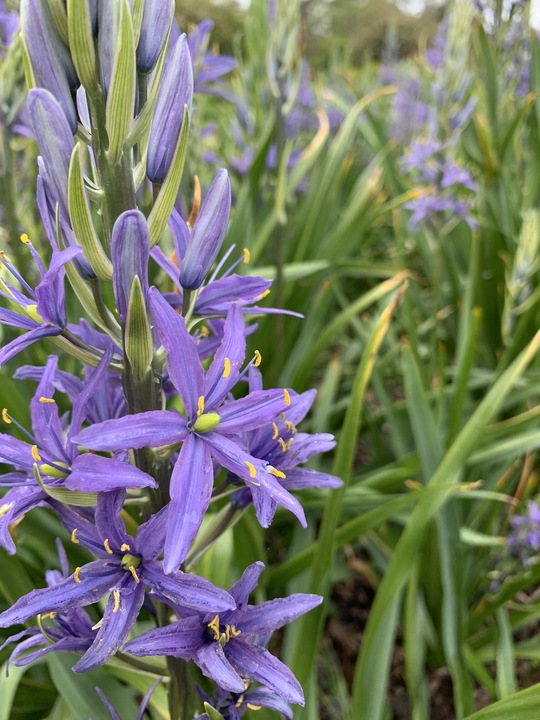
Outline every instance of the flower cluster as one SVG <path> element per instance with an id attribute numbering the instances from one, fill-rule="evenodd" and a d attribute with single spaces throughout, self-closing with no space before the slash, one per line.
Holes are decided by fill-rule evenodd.
<path id="1" fill-rule="evenodd" d="M 0 614 L 0 628 L 37 620 L 37 624 L 7 639 L 18 643 L 11 660 L 22 665 L 53 651 L 77 652 L 76 673 L 99 667 L 121 650 L 123 658 L 153 655 L 167 656 L 172 699 L 182 693 L 175 670 L 180 660 L 195 666 L 216 685 L 213 697 L 201 696 L 226 717 L 240 717 L 248 706 L 264 705 L 292 718 L 289 703 L 303 703 L 303 692 L 292 672 L 265 648 L 272 632 L 320 604 L 320 596 L 300 594 L 252 605 L 248 601 L 265 566 L 256 561 L 227 592 L 188 570 L 194 549 L 201 555 L 200 530 L 208 513 L 226 503 L 230 523 L 251 504 L 262 527 L 270 525 L 279 505 L 306 525 L 306 515 L 294 492 L 307 487 L 338 487 L 341 481 L 331 475 L 299 466 L 315 454 L 333 449 L 333 437 L 296 431 L 314 401 L 315 391 L 299 395 L 291 388 L 263 389 L 260 352 L 246 358 L 247 316 L 281 311 L 259 305 L 270 291 L 271 281 L 247 274 L 248 248 L 226 268 L 231 251 L 222 252 L 232 205 L 228 173 L 221 168 L 204 194 L 199 189 L 188 217 L 179 212 L 180 187 L 187 151 L 194 89 L 220 93 L 219 78 L 231 68 L 231 60 L 207 54 L 207 24 L 189 37 L 174 30 L 172 0 L 98 2 L 94 0 L 21 0 L 22 46 L 32 84 L 26 106 L 31 129 L 39 147 L 37 203 L 50 248 L 21 239 L 35 266 L 35 281 L 2 251 L 0 322 L 23 331 L 0 350 L 0 365 L 43 338 L 82 364 L 82 377 L 61 369 L 58 355 L 50 355 L 44 367 L 20 366 L 15 376 L 38 383 L 30 406 L 31 428 L 22 426 L 13 407 L 1 410 L 6 432 L 0 434 L 0 461 L 13 469 L 0 477 L 0 486 L 7 488 L 0 501 L 0 546 L 10 554 L 18 550 L 11 529 L 38 505 L 54 513 L 87 561 L 70 570 L 65 550 L 59 545 L 61 570 L 47 573 L 47 587 L 31 591 Z M 66 292 L 66 283 L 86 315 L 76 318 Z M 140 612 L 157 625 L 137 636 Z M 161 288 L 150 284 L 154 277 L 165 278 Z M 101 695 L 113 718 L 116 709 Z"/>

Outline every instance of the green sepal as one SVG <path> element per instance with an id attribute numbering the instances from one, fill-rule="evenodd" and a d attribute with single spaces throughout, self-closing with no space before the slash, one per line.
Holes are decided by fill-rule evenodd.
<path id="1" fill-rule="evenodd" d="M 119 37 L 111 83 L 107 100 L 106 111 L 106 126 L 109 138 L 109 146 L 108 153 L 111 164 L 116 163 L 121 155 L 125 142 L 130 132 L 133 120 L 136 91 L 136 60 L 133 28 L 131 14 L 127 0 L 120 0 L 121 5 L 120 12 Z"/>
<path id="2" fill-rule="evenodd" d="M 138 380 L 142 380 L 150 370 L 154 351 L 151 328 L 148 319 L 145 302 L 139 277 L 136 275 L 133 280 L 127 313 L 125 333 L 125 352 L 134 377 Z"/>
<path id="3" fill-rule="evenodd" d="M 207 702 L 204 702 L 204 709 L 210 720 L 225 720 L 223 715 Z"/>
<path id="4" fill-rule="evenodd" d="M 148 219 L 150 235 L 150 247 L 155 246 L 166 227 L 177 196 L 181 180 L 187 152 L 189 131 L 189 109 L 185 104 L 182 125 L 172 162 L 167 175 L 163 183 Z"/>
<path id="5" fill-rule="evenodd" d="M 77 143 L 72 153 L 69 172 L 68 187 L 68 207 L 74 233 L 77 240 L 83 249 L 85 256 L 94 271 L 99 278 L 108 282 L 112 281 L 113 267 L 102 246 L 96 233 L 92 220 L 91 214 L 86 195 L 80 159 L 80 150 L 81 144 Z"/>
<path id="6" fill-rule="evenodd" d="M 28 91 L 36 86 L 36 82 L 30 58 L 26 41 L 22 33 L 19 33 L 19 41 L 21 50 L 23 66 L 26 84 Z"/>
<path id="7" fill-rule="evenodd" d="M 69 45 L 69 37 L 68 20 L 66 12 L 66 5 L 65 0 L 48 0 L 49 8 L 57 31 L 63 42 L 67 45 Z M 86 4 L 86 2 L 80 3 L 80 0 L 76 0 L 78 5 L 82 4 Z M 84 11 L 81 11 L 81 16 L 82 14 Z"/>
<path id="8" fill-rule="evenodd" d="M 34 463 L 33 472 L 36 481 L 45 494 L 62 503 L 68 505 L 83 507 L 95 507 L 97 503 L 97 493 L 90 493 L 73 491 L 66 488 L 52 487 L 45 485 L 42 480 L 37 463 Z"/>
<path id="9" fill-rule="evenodd" d="M 69 46 L 73 62 L 82 84 L 89 91 L 97 87 L 98 82 L 97 78 L 95 50 L 91 19 L 87 0 L 67 0 L 67 27 L 69 35 Z M 53 0 L 50 4 L 56 4 L 61 0 Z"/>

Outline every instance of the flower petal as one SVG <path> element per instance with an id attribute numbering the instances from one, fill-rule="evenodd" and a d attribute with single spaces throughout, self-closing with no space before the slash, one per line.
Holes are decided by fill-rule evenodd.
<path id="1" fill-rule="evenodd" d="M 160 628 L 156 628 L 142 634 L 125 645 L 124 652 L 130 653 L 136 656 L 165 655 L 190 660 L 205 641 L 205 630 L 199 617 L 189 617 Z"/>
<path id="2" fill-rule="evenodd" d="M 308 468 L 293 468 L 286 471 L 287 478 L 283 481 L 283 485 L 289 490 L 301 490 L 312 487 L 323 488 L 338 488 L 342 486 L 343 482 L 339 477 Z"/>
<path id="3" fill-rule="evenodd" d="M 205 676 L 210 678 L 216 682 L 220 687 L 235 693 L 241 693 L 244 688 L 244 683 L 241 677 L 230 664 L 221 646 L 218 642 L 213 642 L 204 645 L 198 650 L 193 659 L 195 663 L 199 666 Z"/>
<path id="4" fill-rule="evenodd" d="M 321 604 L 323 597 L 316 595 L 299 593 L 283 598 L 267 601 L 257 606 L 251 606 L 235 614 L 235 622 L 241 629 L 243 635 L 250 635 L 264 636 L 268 635 Z"/>
<path id="5" fill-rule="evenodd" d="M 245 329 L 243 317 L 238 307 L 234 305 L 230 308 L 224 324 L 223 333 L 223 338 L 204 380 L 203 394 L 205 398 L 205 405 L 208 411 L 218 407 L 237 382 L 243 360 L 246 352 Z"/>
<path id="6" fill-rule="evenodd" d="M 72 442 L 85 446 L 93 450 L 112 451 L 135 449 L 146 447 L 157 447 L 177 443 L 183 440 L 186 434 L 185 425 L 185 420 L 179 413 L 167 411 L 150 411 L 104 421 L 84 429 L 72 438 Z"/>
<path id="7" fill-rule="evenodd" d="M 167 352 L 167 366 L 170 378 L 172 382 L 181 395 L 189 419 L 196 416 L 199 398 L 203 393 L 203 371 L 198 354 L 196 341 L 188 332 L 183 319 L 167 302 L 155 288 L 151 288 L 149 292 L 154 323 L 159 340 Z"/>
<path id="8" fill-rule="evenodd" d="M 70 489 L 85 492 L 107 492 L 125 488 L 148 487 L 155 488 L 157 484 L 153 478 L 136 467 L 125 462 L 88 453 L 79 456 L 73 461 L 71 474 L 65 479 L 65 485 Z"/>
<path id="9" fill-rule="evenodd" d="M 234 434 L 258 428 L 266 424 L 270 424 L 279 413 L 286 409 L 283 390 L 274 389 L 256 391 L 241 399 L 232 401 L 222 406 L 219 410 L 220 420 L 219 431 L 228 434 Z"/>
<path id="10" fill-rule="evenodd" d="M 259 578 L 265 568 L 264 563 L 257 561 L 246 568 L 241 577 L 229 590 L 229 592 L 235 600 L 239 611 L 245 605 L 247 604 L 250 594 L 257 587 Z"/>
<path id="11" fill-rule="evenodd" d="M 235 638 L 226 645 L 226 655 L 235 669 L 244 677 L 257 681 L 273 690 L 287 701 L 304 705 L 304 696 L 301 686 L 289 668 L 265 649 L 257 646 L 250 645 Z"/>
<path id="12" fill-rule="evenodd" d="M 188 608 L 192 608 L 204 614 L 209 613 L 217 613 L 234 609 L 236 605 L 234 598 L 226 591 L 217 587 L 205 579 L 194 575 L 179 572 L 166 575 L 158 562 L 144 562 L 143 578 L 146 583 L 162 597 L 172 603 Z"/>
<path id="13" fill-rule="evenodd" d="M 183 444 L 172 474 L 170 486 L 171 501 L 169 511 L 169 519 L 164 550 L 164 568 L 167 573 L 175 571 L 184 560 L 199 529 L 211 498 L 214 474 L 210 451 L 204 440 L 193 434 L 189 434 Z"/>
<path id="14" fill-rule="evenodd" d="M 112 657 L 123 644 L 136 621 L 145 596 L 145 588 L 143 583 L 137 583 L 130 575 L 116 588 L 112 591 L 107 603 L 99 630 L 91 646 L 84 655 L 73 667 L 73 672 L 85 672 L 93 669 L 103 664 Z"/>

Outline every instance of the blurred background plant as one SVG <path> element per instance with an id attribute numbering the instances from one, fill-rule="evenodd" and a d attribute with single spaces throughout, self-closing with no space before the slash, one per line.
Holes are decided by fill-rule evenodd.
<path id="1" fill-rule="evenodd" d="M 194 99 L 193 129 L 199 140 L 190 148 L 179 207 L 189 210 L 198 196 L 198 181 L 206 189 L 217 166 L 230 168 L 235 205 L 227 238 L 237 246 L 232 256 L 253 260 L 275 281 L 271 304 L 305 316 L 254 317 L 268 383 L 319 391 L 307 431 L 332 432 L 339 438 L 333 464 L 321 459 L 315 467 L 344 477 L 344 489 L 331 494 L 303 492 L 311 530 L 303 531 L 279 510 L 272 528 L 263 532 L 248 512 L 197 565 L 215 583 L 228 588 L 231 569 L 265 557 L 272 570 L 262 577 L 261 593 L 322 592 L 328 601 L 281 637 L 282 655 L 306 688 L 307 707 L 294 716 L 306 719 L 434 720 L 536 717 L 540 696 L 539 600 L 538 475 L 540 365 L 538 361 L 540 201 L 540 44 L 525 2 L 456 2 L 430 5 L 419 15 L 406 14 L 403 3 L 352 0 L 291 2 L 252 0 L 249 9 L 206 2 L 177 4 L 177 18 L 209 83 Z M 17 38 L 10 44 L 16 3 L 0 3 L 2 144 L 0 170 L 3 247 L 18 258 L 25 252 L 18 235 L 27 231 L 37 246 L 40 233 L 33 202 L 36 148 L 24 124 L 24 86 Z M 98 697 L 89 709 L 62 659 L 0 675 L 0 718 L 108 717 Z M 48 515 L 37 513 L 13 530 L 19 552 L 14 558 L 0 553 L 0 592 L 7 604 L 42 580 L 43 567 L 55 562 L 55 536 L 63 534 Z M 88 678 L 89 693 L 98 684 L 122 716 L 121 682 L 131 683 L 143 694 L 151 684 L 143 670 L 127 676 L 113 666 Z M 1 406 L 23 408 L 34 387 L 2 370 Z M 153 718 L 168 717 L 159 687 L 148 706 Z M 37 363 L 39 349 L 26 350 L 28 363 Z M 274 717 L 262 709 L 254 717 Z"/>

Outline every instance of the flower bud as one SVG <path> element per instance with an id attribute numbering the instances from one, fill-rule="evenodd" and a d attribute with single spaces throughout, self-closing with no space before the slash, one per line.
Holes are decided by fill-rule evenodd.
<path id="1" fill-rule="evenodd" d="M 167 35 L 174 13 L 174 3 L 169 0 L 145 0 L 142 22 L 136 56 L 138 70 L 143 73 L 148 73 L 154 68 Z"/>
<path id="2" fill-rule="evenodd" d="M 46 0 L 22 0 L 21 7 L 21 28 L 30 59 L 35 80 L 37 86 L 49 90 L 59 103 L 68 121 L 73 135 L 77 129 L 77 118 L 71 95 L 71 88 L 78 87 L 78 79 L 68 50 L 58 35 L 49 9 Z"/>
<path id="3" fill-rule="evenodd" d="M 191 112 L 193 89 L 193 74 L 189 51 L 185 34 L 183 34 L 177 42 L 173 50 L 172 56 L 166 66 L 153 117 L 148 149 L 147 170 L 147 176 L 153 182 L 159 183 L 163 182 L 170 167 L 181 129 L 182 121 L 182 115 L 178 110 L 187 104 Z"/>
<path id="4" fill-rule="evenodd" d="M 115 223 L 113 229 L 111 245 L 111 253 L 113 265 L 113 283 L 116 302 L 120 319 L 125 324 L 126 318 L 134 277 L 138 276 L 141 286 L 142 294 L 145 299 L 148 288 L 148 266 L 150 247 L 149 231 L 145 217 L 139 210 L 130 210 L 121 214 Z"/>
<path id="5" fill-rule="evenodd" d="M 231 190 L 227 170 L 221 169 L 217 174 L 206 196 L 194 225 L 180 270 L 180 284 L 186 289 L 192 290 L 200 287 L 209 271 L 218 254 L 226 232 L 228 223 L 231 203 Z"/>

